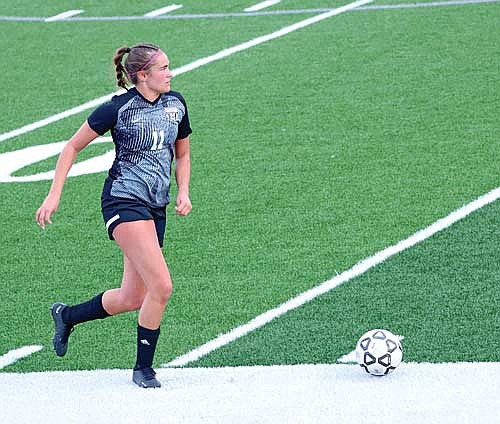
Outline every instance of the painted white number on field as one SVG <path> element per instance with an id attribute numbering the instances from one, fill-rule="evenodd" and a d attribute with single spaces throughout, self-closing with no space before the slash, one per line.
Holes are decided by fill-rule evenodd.
<path id="1" fill-rule="evenodd" d="M 153 145 L 151 149 L 152 150 L 159 150 L 163 148 L 164 138 L 164 130 L 160 130 L 159 132 L 157 131 L 153 131 Z"/>
<path id="2" fill-rule="evenodd" d="M 47 180 L 52 180 L 54 177 L 54 170 L 39 173 L 31 175 L 13 176 L 14 173 L 28 166 L 50 158 L 59 154 L 67 143 L 67 141 L 58 142 L 33 146 L 5 153 L 0 153 L 0 183 L 5 182 L 23 182 Z M 110 149 L 108 152 L 82 161 L 74 164 L 69 172 L 68 176 L 75 176 L 102 172 L 108 170 L 112 165 L 115 155 L 114 149 Z M 93 144 L 102 143 L 111 143 L 112 137 L 100 137 L 91 143 Z"/>

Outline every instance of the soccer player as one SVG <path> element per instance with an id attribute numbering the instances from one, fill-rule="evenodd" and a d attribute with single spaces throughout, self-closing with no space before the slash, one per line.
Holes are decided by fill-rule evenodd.
<path id="1" fill-rule="evenodd" d="M 104 183 L 101 200 L 103 218 L 110 239 L 116 241 L 123 254 L 123 276 L 120 288 L 109 289 L 87 301 L 72 307 L 58 301 L 50 309 L 55 326 L 53 343 L 56 354 L 63 357 L 66 353 L 70 334 L 76 324 L 139 309 L 137 332 L 137 357 L 133 372 L 133 381 L 140 387 L 153 388 L 162 386 L 155 376 L 152 365 L 163 313 L 172 292 L 171 276 L 161 250 L 166 226 L 166 206 L 169 202 L 171 165 L 175 156 L 175 175 L 178 191 L 175 210 L 181 216 L 187 216 L 192 209 L 189 193 L 190 169 L 190 135 L 191 131 L 186 103 L 181 94 L 170 89 L 172 75 L 167 55 L 156 45 L 145 43 L 118 49 L 113 57 L 116 68 L 117 85 L 127 89 L 126 93 L 115 96 L 108 102 L 98 107 L 68 142 L 59 157 L 49 193 L 36 213 L 36 221 L 45 230 L 45 223 L 52 223 L 51 216 L 57 210 L 67 175 L 78 153 L 100 135 L 110 131 L 115 145 L 115 160 Z"/>

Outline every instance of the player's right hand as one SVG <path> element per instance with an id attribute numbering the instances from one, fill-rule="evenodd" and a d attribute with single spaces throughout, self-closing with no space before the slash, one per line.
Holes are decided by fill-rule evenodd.
<path id="1" fill-rule="evenodd" d="M 56 212 L 59 204 L 59 199 L 56 198 L 50 195 L 48 195 L 36 213 L 36 221 L 41 228 L 45 230 L 45 223 L 52 224 L 51 218 L 52 214 Z"/>

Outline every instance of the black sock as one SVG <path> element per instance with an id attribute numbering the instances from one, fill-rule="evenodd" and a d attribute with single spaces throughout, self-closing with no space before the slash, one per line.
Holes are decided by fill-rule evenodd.
<path id="1" fill-rule="evenodd" d="M 103 292 L 86 302 L 77 305 L 65 307 L 62 312 L 62 319 L 66 324 L 73 325 L 97 319 L 102 319 L 110 316 L 104 309 L 102 303 Z"/>
<path id="2" fill-rule="evenodd" d="M 142 327 L 138 324 L 137 331 L 137 357 L 136 364 L 134 370 L 143 368 L 152 367 L 153 358 L 154 356 L 157 342 L 160 332 L 160 328 L 153 330 Z"/>

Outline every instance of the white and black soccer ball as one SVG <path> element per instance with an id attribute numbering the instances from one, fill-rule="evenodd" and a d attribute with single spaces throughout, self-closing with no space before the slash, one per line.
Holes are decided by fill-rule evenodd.
<path id="1" fill-rule="evenodd" d="M 399 337 L 387 330 L 381 329 L 375 329 L 367 332 L 361 336 L 356 346 L 356 359 L 360 366 L 368 373 L 372 375 L 379 376 L 387 375 L 395 370 L 403 360 L 403 349 Z"/>

